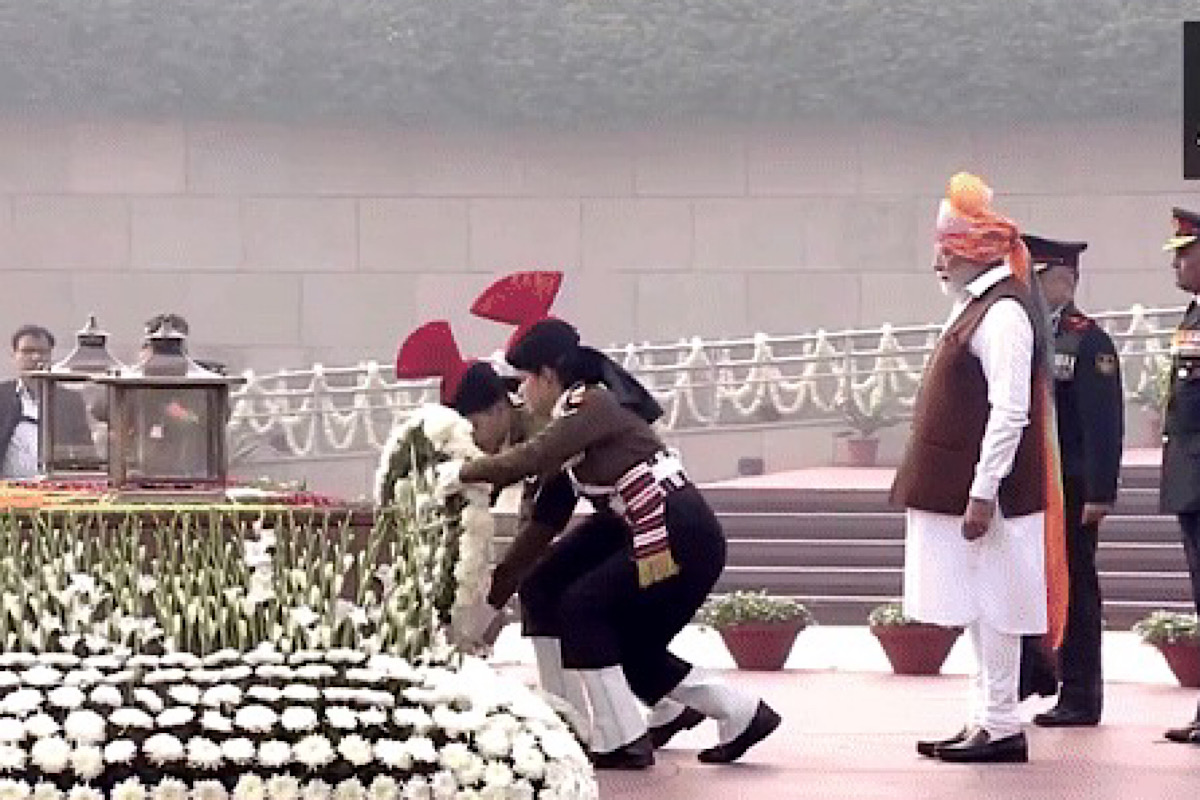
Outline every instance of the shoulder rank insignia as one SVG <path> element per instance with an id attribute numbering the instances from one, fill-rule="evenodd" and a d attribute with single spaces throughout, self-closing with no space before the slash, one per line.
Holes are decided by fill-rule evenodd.
<path id="1" fill-rule="evenodd" d="M 1109 353 L 1100 353 L 1096 355 L 1096 360 L 1095 364 L 1097 372 L 1102 375 L 1111 376 L 1116 374 L 1118 366 L 1118 360 L 1116 355 Z"/>
<path id="2" fill-rule="evenodd" d="M 582 406 L 586 398 L 588 387 L 584 384 L 579 384 L 569 388 L 560 399 L 556 407 L 554 416 L 561 417 L 574 413 Z"/>

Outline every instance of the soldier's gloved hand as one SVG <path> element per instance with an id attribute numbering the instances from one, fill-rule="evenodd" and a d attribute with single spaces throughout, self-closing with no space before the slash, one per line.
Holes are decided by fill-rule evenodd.
<path id="1" fill-rule="evenodd" d="M 464 461 L 459 459 L 438 463 L 435 467 L 434 496 L 443 501 L 451 495 L 461 492 L 463 487 L 459 477 Z"/>

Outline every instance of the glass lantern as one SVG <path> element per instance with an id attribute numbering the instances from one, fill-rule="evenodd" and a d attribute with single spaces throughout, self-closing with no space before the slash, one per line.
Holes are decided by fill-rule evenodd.
<path id="1" fill-rule="evenodd" d="M 226 424 L 230 414 L 230 387 L 244 382 L 242 378 L 224 376 L 201 367 L 187 355 L 184 335 L 166 323 L 147 337 L 148 352 L 138 363 L 121 374 L 97 379 L 108 387 L 109 425 L 109 483 L 127 499 L 163 500 L 208 498 L 223 495 L 228 475 L 228 454 L 226 444 Z"/>
<path id="2" fill-rule="evenodd" d="M 46 369 L 24 373 L 24 377 L 36 390 L 39 407 L 38 443 L 40 476 L 50 480 L 103 480 L 107 472 L 107 450 L 102 421 L 96 419 L 97 411 L 102 411 L 103 389 L 92 380 L 97 376 L 118 372 L 123 366 L 107 350 L 108 334 L 99 328 L 94 315 L 89 315 L 87 323 L 76 335 L 75 347 L 68 356 Z"/>

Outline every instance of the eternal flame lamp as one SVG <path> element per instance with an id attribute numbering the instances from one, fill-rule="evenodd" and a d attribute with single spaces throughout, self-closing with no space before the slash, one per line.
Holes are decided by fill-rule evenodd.
<path id="1" fill-rule="evenodd" d="M 183 500 L 222 495 L 229 474 L 225 427 L 229 416 L 231 387 L 245 381 L 239 377 L 227 377 L 205 369 L 186 355 L 185 336 L 168 321 L 147 336 L 149 351 L 139 362 L 121 374 L 97 379 L 109 387 L 109 483 L 129 500 Z"/>
<path id="2" fill-rule="evenodd" d="M 92 420 L 91 412 L 104 391 L 92 381 L 95 377 L 119 371 L 123 365 L 107 351 L 108 334 L 99 328 L 94 314 L 89 316 L 85 327 L 76 333 L 76 346 L 66 357 L 48 368 L 25 373 L 24 377 L 34 386 L 38 397 L 39 413 L 38 437 L 39 473 L 44 478 L 54 480 L 102 480 L 106 473 L 106 451 L 104 439 L 92 433 L 101 427 Z"/>

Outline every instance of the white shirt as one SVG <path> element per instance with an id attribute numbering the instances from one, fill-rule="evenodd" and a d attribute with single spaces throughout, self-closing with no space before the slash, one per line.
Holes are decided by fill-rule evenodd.
<path id="1" fill-rule="evenodd" d="M 38 404 L 28 389 L 22 382 L 18 381 L 16 390 L 21 402 L 21 418 L 14 430 L 0 468 L 0 477 L 11 479 L 25 479 L 35 477 L 38 472 Z"/>
<path id="2" fill-rule="evenodd" d="M 1004 298 L 991 305 L 972 335 L 969 344 L 970 352 L 978 358 L 987 383 L 990 411 L 970 492 L 970 497 L 991 501 L 995 500 L 1001 480 L 1011 472 L 1023 430 L 1029 424 L 1034 336 L 1031 322 L 1023 307 L 1015 300 Z M 946 326 L 954 322 L 970 302 L 1013 273 L 1007 265 L 986 271 L 966 286 L 955 302 Z"/>

